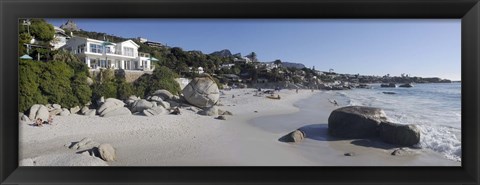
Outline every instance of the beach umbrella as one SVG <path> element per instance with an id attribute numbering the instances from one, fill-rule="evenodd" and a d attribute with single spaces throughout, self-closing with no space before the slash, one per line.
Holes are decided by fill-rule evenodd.
<path id="1" fill-rule="evenodd" d="M 32 60 L 33 58 L 26 54 L 22 56 L 21 55 L 20 59 L 27 60 Z"/>
<path id="2" fill-rule="evenodd" d="M 159 61 L 159 60 L 153 57 L 149 57 L 151 58 L 148 60 L 153 61 Z"/>

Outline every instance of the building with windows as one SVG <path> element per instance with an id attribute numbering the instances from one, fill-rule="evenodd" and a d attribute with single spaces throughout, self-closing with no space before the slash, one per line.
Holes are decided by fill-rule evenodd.
<path id="1" fill-rule="evenodd" d="M 89 68 L 94 70 L 104 68 L 130 70 L 138 70 L 149 71 L 153 70 L 151 63 L 152 57 L 147 53 L 138 52 L 139 45 L 131 40 L 127 40 L 123 42 L 115 43 L 87 38 L 81 37 L 71 37 L 62 48 L 63 49 L 77 55 Z"/>

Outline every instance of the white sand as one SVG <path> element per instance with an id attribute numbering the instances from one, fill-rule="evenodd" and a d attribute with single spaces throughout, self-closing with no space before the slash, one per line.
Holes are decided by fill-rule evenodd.
<path id="1" fill-rule="evenodd" d="M 98 143 L 109 143 L 116 148 L 117 160 L 107 164 L 111 166 L 233 166 L 241 165 L 245 166 L 267 166 L 354 165 L 460 165 L 460 163 L 447 160 L 440 156 L 428 151 L 420 151 L 420 155 L 410 156 L 390 156 L 392 149 L 384 149 L 376 147 L 363 147 L 366 141 L 353 143 L 347 140 L 335 141 L 329 141 L 326 132 L 325 126 L 320 123 L 326 123 L 329 114 L 335 107 L 327 101 L 329 94 L 300 90 L 298 94 L 293 90 L 284 90 L 280 91 L 281 100 L 275 100 L 254 96 L 253 89 L 237 89 L 225 92 L 221 97 L 219 109 L 231 111 L 234 116 L 228 116 L 226 121 L 214 119 L 214 117 L 202 116 L 188 110 L 182 109 L 182 115 L 161 115 L 153 117 L 147 117 L 139 115 L 122 116 L 108 118 L 73 115 L 63 117 L 59 116 L 55 117 L 54 124 L 41 127 L 34 127 L 22 122 L 20 124 L 20 159 L 28 159 L 37 160 L 35 165 L 78 165 L 79 161 L 83 161 L 87 165 L 104 165 L 97 162 L 97 158 L 86 156 L 69 163 L 61 160 L 53 160 L 52 158 L 68 159 L 73 155 L 80 155 L 77 150 L 69 149 L 63 145 L 79 141 L 87 136 Z M 277 140 L 282 136 L 300 127 L 308 128 L 308 132 L 311 137 L 298 144 L 283 143 Z M 311 112 L 301 110 L 295 104 L 300 107 L 307 106 L 308 100 L 302 104 L 301 99 L 318 98 L 326 101 L 315 105 L 313 117 Z M 356 156 L 350 157 L 344 156 L 344 152 L 354 152 Z"/>

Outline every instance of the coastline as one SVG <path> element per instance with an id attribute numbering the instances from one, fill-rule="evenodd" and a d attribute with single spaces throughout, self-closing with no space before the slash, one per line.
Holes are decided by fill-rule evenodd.
<path id="1" fill-rule="evenodd" d="M 229 91 L 225 91 L 220 100 L 220 109 L 231 111 L 234 116 L 228 116 L 226 121 L 216 119 L 210 116 L 202 116 L 188 110 L 182 109 L 182 115 L 163 115 L 152 117 L 135 115 L 106 118 L 98 117 L 88 117 L 79 115 L 61 116 L 56 117 L 54 124 L 41 127 L 33 127 L 25 123 L 20 122 L 20 150 L 19 159 L 44 160 L 49 165 L 66 165 L 65 161 L 50 159 L 63 155 L 79 155 L 77 151 L 64 147 L 70 143 L 79 141 L 87 137 L 99 143 L 109 143 L 116 148 L 117 160 L 107 164 L 111 166 L 353 166 L 357 165 L 368 166 L 372 165 L 377 166 L 387 165 L 396 166 L 406 165 L 431 166 L 460 165 L 460 163 L 448 160 L 435 153 L 421 150 L 419 155 L 411 156 L 390 156 L 391 150 L 382 148 L 382 144 L 366 141 L 361 142 L 350 140 L 333 140 L 326 135 L 326 127 L 321 123 L 327 123 L 328 116 L 335 107 L 327 101 L 330 95 L 321 91 L 300 90 L 298 94 L 293 90 L 283 90 L 278 93 L 282 98 L 278 101 L 261 97 L 253 96 L 254 89 L 236 89 Z M 308 138 L 300 143 L 293 144 L 278 142 L 279 138 L 300 127 L 306 130 Z M 344 156 L 344 152 L 353 152 L 357 155 L 349 157 Z M 293 123 L 279 126 L 276 122 L 281 121 L 285 123 Z M 94 165 L 101 165 L 96 163 L 87 163 Z M 254 122 L 264 122 L 260 125 Z M 40 161 L 35 164 L 45 164 Z M 88 161 L 93 159 L 83 159 Z"/>

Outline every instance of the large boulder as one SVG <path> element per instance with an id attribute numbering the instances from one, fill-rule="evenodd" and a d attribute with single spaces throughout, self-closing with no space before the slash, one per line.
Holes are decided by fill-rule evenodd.
<path id="1" fill-rule="evenodd" d="M 131 111 L 134 112 L 142 112 L 147 109 L 149 109 L 153 107 L 154 107 L 153 103 L 150 102 L 144 99 L 140 99 L 142 100 L 136 100 L 131 106 Z"/>
<path id="2" fill-rule="evenodd" d="M 157 96 L 163 99 L 164 100 L 172 99 L 173 95 L 173 94 L 166 90 L 162 89 L 160 90 L 158 90 L 153 93 L 152 96 Z"/>
<path id="3" fill-rule="evenodd" d="M 143 113 L 146 116 L 154 116 L 164 114 L 168 113 L 167 112 L 167 111 L 164 107 L 160 106 L 155 106 L 157 107 L 152 107 L 154 108 L 144 110 Z"/>
<path id="4" fill-rule="evenodd" d="M 129 109 L 125 107 L 121 107 L 121 108 L 116 109 L 112 111 L 110 111 L 106 113 L 101 115 L 103 117 L 121 116 L 124 115 L 131 115 L 131 113 Z"/>
<path id="5" fill-rule="evenodd" d="M 102 144 L 98 146 L 98 150 L 101 158 L 106 161 L 114 161 L 116 159 L 116 155 L 115 150 L 110 144 Z"/>
<path id="6" fill-rule="evenodd" d="M 412 146 L 420 142 L 420 131 L 417 127 L 416 125 L 407 125 L 399 124 L 388 122 L 382 122 L 379 127 L 379 135 L 381 139 L 385 142 L 397 145 L 404 146 Z"/>
<path id="7" fill-rule="evenodd" d="M 43 105 L 33 105 L 30 109 L 29 116 L 30 120 L 34 121 L 35 120 L 38 118 L 42 119 L 42 121 L 47 121 L 50 115 L 47 107 Z"/>
<path id="8" fill-rule="evenodd" d="M 203 76 L 195 78 L 183 89 L 183 95 L 187 102 L 195 106 L 204 108 L 205 107 L 210 107 L 214 105 L 218 102 L 220 96 L 218 87 L 212 77 L 208 75 L 203 75 Z"/>
<path id="9" fill-rule="evenodd" d="M 386 122 L 387 118 L 385 113 L 382 109 L 370 107 L 356 106 L 347 106 L 349 107 L 344 107 L 334 110 L 330 115 L 328 121 L 328 133 L 333 136 L 338 137 L 355 139 L 353 138 L 365 138 L 374 137 L 378 136 L 378 127 L 381 122 Z"/>
<path id="10" fill-rule="evenodd" d="M 98 109 L 97 111 L 99 115 L 103 116 L 109 112 L 116 111 L 114 110 L 119 109 L 123 107 L 124 107 L 125 103 L 120 100 L 112 98 L 108 98 Z"/>
<path id="11" fill-rule="evenodd" d="M 32 105 L 29 111 L 29 115 L 28 116 L 30 120 L 35 120 L 36 115 L 40 107 L 44 105 L 37 104 L 33 104 L 35 105 Z"/>

